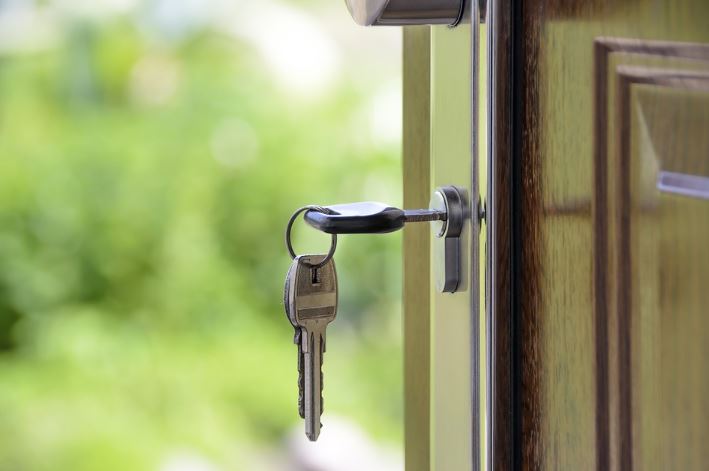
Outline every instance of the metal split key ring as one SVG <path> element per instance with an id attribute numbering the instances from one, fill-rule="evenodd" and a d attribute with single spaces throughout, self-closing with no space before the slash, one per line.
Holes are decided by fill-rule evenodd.
<path id="1" fill-rule="evenodd" d="M 296 258 L 296 254 L 293 248 L 291 240 L 291 235 L 292 225 L 300 214 L 307 211 L 315 211 L 327 214 L 333 214 L 333 212 L 327 208 L 315 205 L 309 205 L 300 208 L 294 212 L 289 221 L 286 228 L 285 237 L 286 246 L 292 259 Z M 332 233 L 330 248 L 326 256 L 320 263 L 315 264 L 311 264 L 307 262 L 302 262 L 303 264 L 316 269 L 322 267 L 330 261 L 334 255 L 337 244 L 337 235 Z"/>

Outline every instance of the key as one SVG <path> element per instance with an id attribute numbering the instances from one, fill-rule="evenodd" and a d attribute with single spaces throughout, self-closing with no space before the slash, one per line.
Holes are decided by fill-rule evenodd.
<path id="1" fill-rule="evenodd" d="M 320 420 L 322 409 L 322 361 L 326 343 L 326 327 L 336 318 L 337 304 L 337 282 L 335 264 L 333 260 L 328 261 L 325 265 L 319 268 L 313 268 L 308 264 L 316 264 L 324 259 L 325 255 L 302 255 L 295 258 L 287 296 L 288 313 L 290 321 L 301 328 L 301 342 L 304 366 L 304 412 L 306 436 L 312 441 L 317 440 L 322 426 Z"/>
<path id="2" fill-rule="evenodd" d="M 327 212 L 312 210 L 305 212 L 304 218 L 307 223 L 318 230 L 331 234 L 368 234 L 393 232 L 402 228 L 406 223 L 436 221 L 445 221 L 447 217 L 446 212 L 433 209 L 424 209 L 402 210 L 383 203 L 373 202 L 360 202 L 327 206 L 323 207 Z"/>
<path id="3" fill-rule="evenodd" d="M 305 418 L 304 407 L 304 363 L 302 347 L 302 333 L 301 329 L 291 318 L 288 299 L 289 299 L 289 292 L 291 284 L 298 262 L 294 260 L 289 269 L 286 276 L 284 295 L 284 304 L 286 316 L 294 328 L 294 334 L 293 343 L 297 345 L 298 353 L 297 363 L 298 373 L 298 413 L 301 418 Z"/>

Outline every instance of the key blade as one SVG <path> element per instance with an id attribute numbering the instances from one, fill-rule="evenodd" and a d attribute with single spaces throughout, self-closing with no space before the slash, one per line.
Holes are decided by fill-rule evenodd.
<path id="1" fill-rule="evenodd" d="M 322 398 L 322 371 L 323 335 L 320 331 L 315 331 L 303 336 L 303 344 L 305 368 L 304 401 L 305 423 L 305 429 L 306 435 L 310 441 L 316 441 L 319 436 L 321 428 Z"/>

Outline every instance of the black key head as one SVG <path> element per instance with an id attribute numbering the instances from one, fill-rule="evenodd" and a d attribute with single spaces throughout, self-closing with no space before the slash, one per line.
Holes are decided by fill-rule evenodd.
<path id="1" fill-rule="evenodd" d="M 406 221 L 406 216 L 403 210 L 379 202 L 361 202 L 355 203 L 326 206 L 331 214 L 327 214 L 313 210 L 307 211 L 304 216 L 305 221 L 313 227 L 323 232 L 331 234 L 387 233 L 396 231 L 402 228 Z"/>

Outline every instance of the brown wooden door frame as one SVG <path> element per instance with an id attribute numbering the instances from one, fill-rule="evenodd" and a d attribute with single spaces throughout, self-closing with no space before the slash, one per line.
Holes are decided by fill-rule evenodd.
<path id="1" fill-rule="evenodd" d="M 516 364 L 518 342 L 517 325 L 515 321 L 514 294 L 518 286 L 515 277 L 515 244 L 520 242 L 515 236 L 516 173 L 514 164 L 517 153 L 515 146 L 514 119 L 516 112 L 513 94 L 514 86 L 514 32 L 515 18 L 512 1 L 490 1 L 487 9 L 488 39 L 487 68 L 488 72 L 488 140 L 487 251 L 487 286 L 488 398 L 488 452 L 490 468 L 497 470 L 516 469 L 519 448 L 516 444 L 519 405 L 516 392 L 519 386 Z"/>

